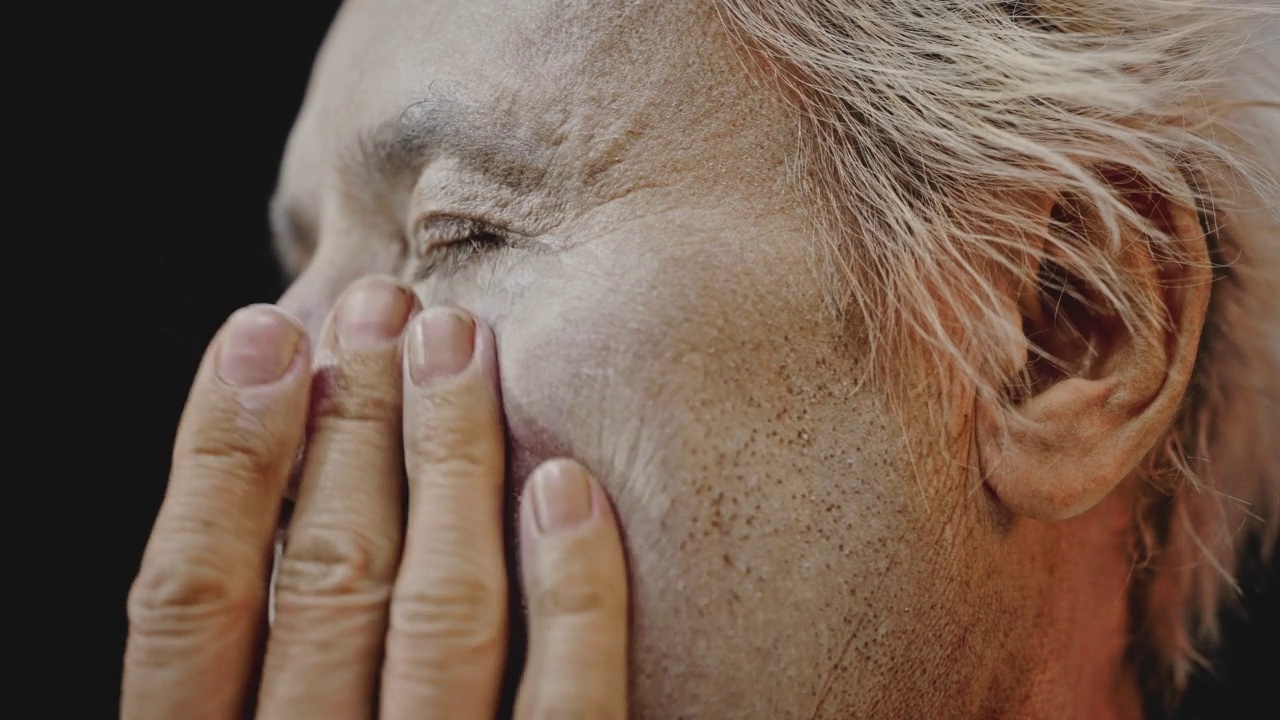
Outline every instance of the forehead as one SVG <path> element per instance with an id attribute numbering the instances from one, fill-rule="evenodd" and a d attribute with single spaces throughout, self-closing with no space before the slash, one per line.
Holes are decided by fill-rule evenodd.
<path id="1" fill-rule="evenodd" d="M 573 141 L 588 138 L 594 155 L 617 155 L 619 140 L 642 141 L 650 129 L 677 106 L 705 105 L 723 87 L 708 63 L 724 68 L 724 44 L 714 42 L 718 22 L 711 4 L 670 0 L 643 2 L 617 0 L 348 0 L 341 10 L 317 60 L 307 98 L 292 135 L 282 171 L 281 189 L 293 195 L 320 191 L 316 186 L 360 152 L 403 131 L 406 121 L 428 120 L 435 130 L 465 127 L 471 137 L 502 142 L 472 142 L 477 147 L 505 144 L 509 149 L 573 152 Z"/>

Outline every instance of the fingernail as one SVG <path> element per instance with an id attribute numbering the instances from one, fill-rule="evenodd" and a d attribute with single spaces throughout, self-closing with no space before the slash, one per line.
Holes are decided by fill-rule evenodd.
<path id="1" fill-rule="evenodd" d="M 403 329 L 412 306 L 412 300 L 404 289 L 387 279 L 377 277 L 364 280 L 345 295 L 336 317 L 336 333 L 338 341 L 344 348 L 360 350 L 381 346 L 399 337 Z"/>
<path id="2" fill-rule="evenodd" d="M 303 334 L 298 325 L 283 313 L 268 306 L 254 306 L 237 311 L 229 320 L 222 339 L 217 366 L 218 375 L 227 383 L 240 387 L 251 387 L 268 383 L 279 379 L 291 365 L 298 352 Z"/>
<path id="3" fill-rule="evenodd" d="M 474 351 L 475 321 L 468 315 L 452 308 L 436 307 L 422 313 L 414 320 L 408 344 L 408 350 L 411 378 L 416 385 L 450 377 L 460 372 L 468 366 Z"/>
<path id="4" fill-rule="evenodd" d="M 539 528 L 544 534 L 570 530 L 582 524 L 590 517 L 592 509 L 592 495 L 590 483 L 583 470 L 575 463 L 564 461 L 545 464 L 535 474 L 532 480 L 535 519 Z"/>

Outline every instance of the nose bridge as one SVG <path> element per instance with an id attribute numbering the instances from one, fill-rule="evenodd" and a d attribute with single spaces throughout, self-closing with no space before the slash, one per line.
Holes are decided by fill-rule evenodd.
<path id="1" fill-rule="evenodd" d="M 295 316 L 305 327 L 314 350 L 320 339 L 327 319 L 342 292 L 353 282 L 369 272 L 355 262 L 316 257 L 290 285 L 277 303 Z"/>
<path id="2" fill-rule="evenodd" d="M 394 257 L 383 257 L 383 253 L 369 252 L 367 248 L 358 248 L 344 252 L 339 248 L 331 248 L 326 252 L 323 248 L 290 285 L 278 301 L 279 306 L 294 315 L 305 327 L 314 350 L 321 337 L 327 318 L 344 290 L 357 280 L 368 275 L 394 271 Z"/>
<path id="3" fill-rule="evenodd" d="M 366 275 L 385 273 L 395 273 L 402 259 L 396 248 L 387 243 L 376 240 L 379 236 L 356 222 L 357 218 L 336 214 L 324 223 L 315 254 L 281 296 L 278 304 L 298 319 L 306 329 L 313 351 L 320 341 L 326 320 L 344 290 Z"/>
<path id="4" fill-rule="evenodd" d="M 295 316 L 300 321 L 307 331 L 313 350 L 318 342 L 323 325 L 341 290 L 337 283 L 326 277 L 311 266 L 295 279 L 278 301 L 278 305 Z"/>

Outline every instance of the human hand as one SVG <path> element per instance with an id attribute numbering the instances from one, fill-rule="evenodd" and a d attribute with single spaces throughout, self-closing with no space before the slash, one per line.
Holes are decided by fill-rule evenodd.
<path id="1" fill-rule="evenodd" d="M 249 307 L 234 314 L 211 343 L 193 385 L 177 436 L 168 490 L 127 603 L 130 624 L 121 705 L 124 720 L 240 717 L 246 707 L 266 718 L 493 718 L 507 649 L 507 587 L 503 542 L 504 450 L 494 336 L 487 326 L 458 311 L 434 309 L 418 313 L 411 294 L 388 279 L 370 277 L 346 292 L 321 341 L 322 369 L 312 390 L 310 346 L 299 324 L 272 306 Z M 541 465 L 524 488 L 519 514 L 522 581 L 529 613 L 529 653 L 518 695 L 515 717 L 623 718 L 626 713 L 626 581 L 620 540 L 609 503 L 599 485 L 571 460 Z M 297 499 L 276 579 L 274 621 L 266 628 L 271 549 L 285 487 L 310 422 Z"/>

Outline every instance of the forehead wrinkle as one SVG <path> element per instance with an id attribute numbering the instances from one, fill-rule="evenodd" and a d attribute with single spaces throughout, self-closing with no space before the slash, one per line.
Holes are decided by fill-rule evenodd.
<path id="1" fill-rule="evenodd" d="M 438 93 L 430 93 L 427 97 L 413 102 L 395 117 L 361 133 L 357 140 L 354 162 L 344 163 L 381 177 L 394 177 L 417 173 L 438 158 L 455 158 L 466 168 L 483 174 L 505 185 L 519 189 L 530 189 L 542 183 L 547 177 L 548 145 L 530 139 L 528 130 L 520 127 L 520 119 L 509 113 L 501 120 L 494 110 Z"/>

